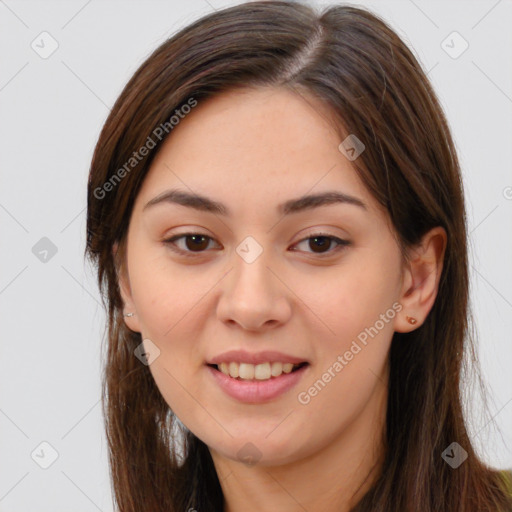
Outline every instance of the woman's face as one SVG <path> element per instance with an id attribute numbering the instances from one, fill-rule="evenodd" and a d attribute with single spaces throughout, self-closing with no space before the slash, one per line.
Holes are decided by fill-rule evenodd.
<path id="1" fill-rule="evenodd" d="M 126 311 L 136 313 L 125 320 L 130 329 L 141 333 L 150 363 L 149 368 L 164 399 L 184 425 L 208 445 L 214 454 L 228 459 L 272 465 L 288 463 L 322 451 L 353 430 L 364 417 L 367 428 L 358 428 L 359 435 L 368 435 L 378 411 L 382 418 L 387 384 L 387 355 L 394 330 L 405 315 L 399 302 L 409 282 L 403 280 L 400 252 L 385 214 L 360 181 L 349 159 L 338 148 L 342 141 L 327 120 L 327 109 L 315 100 L 280 89 L 269 88 L 225 93 L 198 105 L 173 130 L 154 161 L 134 205 L 126 246 L 126 271 L 121 282 Z M 247 355 L 220 356 L 225 362 L 259 362 L 256 372 L 261 379 L 250 378 L 253 366 L 231 364 L 231 370 L 242 372 L 246 379 L 227 377 L 206 363 L 231 350 L 245 351 Z M 309 363 L 298 371 L 268 379 L 269 364 L 289 359 Z M 189 201 L 189 206 L 168 200 L 147 204 L 170 190 L 208 198 L 208 202 Z M 295 201 L 301 197 L 331 193 L 350 196 L 352 200 Z M 265 351 L 280 352 L 252 359 Z M 221 383 L 227 381 L 231 395 Z M 272 365 L 277 375 L 280 364 Z"/>

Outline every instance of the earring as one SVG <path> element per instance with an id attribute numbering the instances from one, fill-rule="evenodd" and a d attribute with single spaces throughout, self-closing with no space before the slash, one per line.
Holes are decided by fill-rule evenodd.
<path id="1" fill-rule="evenodd" d="M 126 317 L 131 317 L 135 314 L 133 312 L 131 313 L 127 313 L 122 316 Z"/>
<path id="2" fill-rule="evenodd" d="M 417 323 L 417 320 L 416 319 L 412 317 L 406 316 L 406 320 L 411 324 L 413 325 Z"/>

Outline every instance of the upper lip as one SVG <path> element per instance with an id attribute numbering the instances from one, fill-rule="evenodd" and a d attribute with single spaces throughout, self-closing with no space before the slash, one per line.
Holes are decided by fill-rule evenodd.
<path id="1" fill-rule="evenodd" d="M 228 362 L 247 363 L 256 365 L 267 362 L 277 362 L 299 364 L 308 361 L 303 358 L 276 351 L 269 350 L 253 353 L 243 350 L 230 350 L 214 357 L 207 361 L 207 364 L 219 364 L 223 362 Z"/>

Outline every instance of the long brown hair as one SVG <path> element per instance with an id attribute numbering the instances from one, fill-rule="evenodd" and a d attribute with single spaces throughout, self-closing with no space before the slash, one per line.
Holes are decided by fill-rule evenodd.
<path id="1" fill-rule="evenodd" d="M 386 423 L 386 456 L 381 475 L 352 511 L 363 512 L 505 511 L 512 507 L 512 500 L 498 471 L 486 466 L 477 456 L 466 429 L 462 400 L 469 369 L 474 371 L 482 391 L 483 385 L 475 354 L 468 290 L 467 233 L 463 190 L 458 159 L 445 116 L 423 69 L 406 45 L 382 19 L 364 9 L 342 5 L 329 6 L 320 13 L 304 3 L 262 0 L 216 11 L 187 26 L 157 48 L 129 80 L 106 121 L 94 151 L 88 185 L 87 238 L 86 256 L 98 267 L 98 281 L 108 316 L 107 345 L 104 354 L 103 405 L 115 502 L 121 512 L 222 511 L 225 503 L 208 447 L 188 430 L 181 431 L 179 422 L 162 397 L 147 366 L 133 356 L 142 336 L 127 329 L 122 318 L 123 306 L 118 285 L 118 272 L 124 262 L 124 244 L 134 201 L 155 154 L 172 131 L 175 111 L 237 87 L 280 87 L 321 99 L 338 120 L 341 134 L 355 133 L 367 148 L 353 164 L 362 181 L 388 211 L 402 250 L 418 242 L 431 227 L 443 226 L 448 237 L 444 266 L 435 304 L 422 326 L 407 334 L 395 333 L 391 343 L 389 395 Z M 441 454 L 455 441 L 467 452 L 467 458 L 456 470 L 444 461 Z M 113 244 L 119 243 L 119 251 L 113 255 Z"/>

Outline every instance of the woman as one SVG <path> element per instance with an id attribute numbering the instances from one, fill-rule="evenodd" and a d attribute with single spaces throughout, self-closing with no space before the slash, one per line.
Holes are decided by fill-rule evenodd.
<path id="1" fill-rule="evenodd" d="M 512 511 L 511 475 L 487 467 L 476 455 L 463 418 L 460 387 L 465 353 L 475 358 L 469 335 L 468 272 L 464 200 L 459 164 L 444 114 L 418 61 L 388 25 L 366 10 L 338 4 L 319 14 L 304 4 L 271 1 L 249 3 L 218 11 L 191 24 L 156 49 L 127 84 L 105 124 L 94 152 L 88 187 L 87 254 L 98 267 L 98 278 L 109 314 L 104 389 L 104 409 L 115 498 L 120 511 L 386 511 Z"/>

